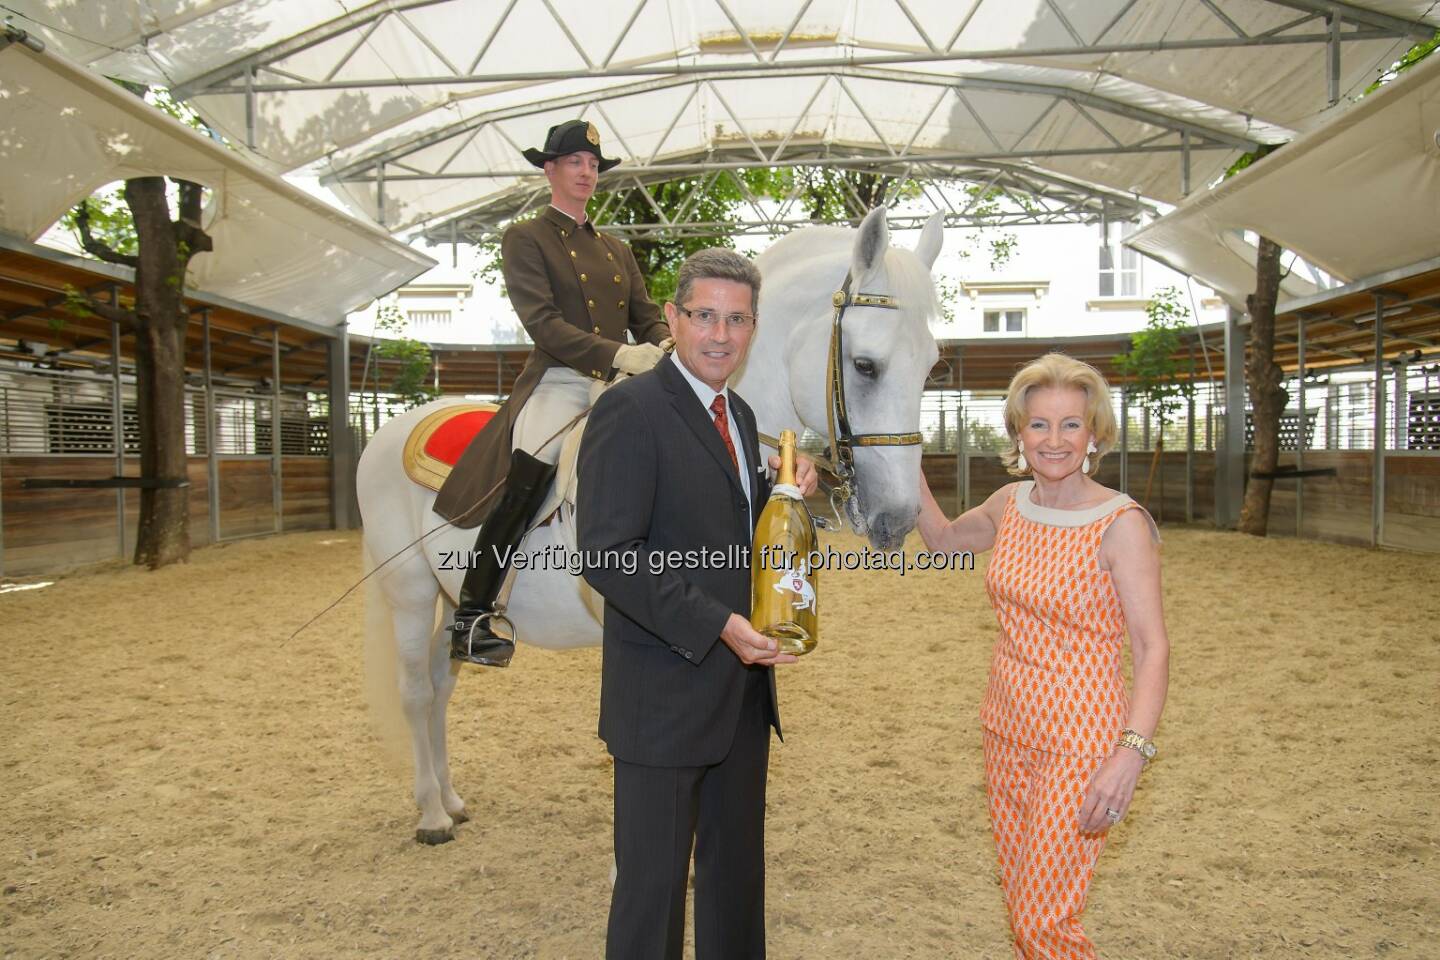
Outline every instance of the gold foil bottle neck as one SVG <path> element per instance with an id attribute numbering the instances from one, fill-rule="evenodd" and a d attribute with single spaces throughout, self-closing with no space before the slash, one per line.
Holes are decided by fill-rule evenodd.
<path id="1" fill-rule="evenodd" d="M 793 430 L 782 430 L 779 439 L 779 448 L 780 464 L 776 479 L 776 484 L 794 486 L 796 482 L 795 477 L 795 452 L 796 436 Z"/>

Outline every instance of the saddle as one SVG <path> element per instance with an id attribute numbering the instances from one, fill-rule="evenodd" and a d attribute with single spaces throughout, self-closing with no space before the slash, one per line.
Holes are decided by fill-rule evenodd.
<path id="1" fill-rule="evenodd" d="M 404 471 L 410 480 L 433 491 L 438 491 L 471 441 L 485 426 L 500 407 L 495 403 L 472 402 L 446 406 L 426 416 L 411 430 L 403 450 Z M 568 432 L 563 441 L 555 479 L 551 490 L 532 520 L 531 527 L 542 524 L 564 505 L 569 509 L 561 511 L 565 544 L 575 544 L 573 507 L 578 480 L 578 453 L 586 421 L 582 419 Z"/>
<path id="2" fill-rule="evenodd" d="M 449 405 L 428 415 L 413 428 L 404 446 L 403 459 L 405 474 L 414 482 L 437 492 L 471 441 L 490 420 L 499 408 L 497 404 L 477 402 Z"/>

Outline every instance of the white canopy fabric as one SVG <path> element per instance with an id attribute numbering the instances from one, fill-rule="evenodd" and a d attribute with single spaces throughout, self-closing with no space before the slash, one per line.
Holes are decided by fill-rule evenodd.
<path id="1" fill-rule="evenodd" d="M 1373 93 L 1353 108 L 1144 228 L 1125 242 L 1205 282 L 1236 303 L 1254 288 L 1254 248 L 1240 238 L 1245 230 L 1269 237 L 1342 282 L 1350 282 L 1440 255 L 1440 57 L 1433 57 L 1409 71 L 1405 78 Z M 1296 298 L 1316 292 L 1314 285 L 1292 282 L 1285 291 Z"/>
<path id="2" fill-rule="evenodd" d="M 147 0 L 143 3 L 6 0 L 22 26 L 99 72 L 165 84 L 276 171 L 318 171 L 350 208 L 394 230 L 434 226 L 471 211 L 492 211 L 491 225 L 531 203 L 538 179 L 518 151 L 541 142 L 549 125 L 579 115 L 596 122 L 610 151 L 627 159 L 601 186 L 656 179 L 723 164 L 883 161 L 886 170 L 921 179 L 1002 164 L 1032 170 L 1103 198 L 1081 213 L 1103 216 L 1107 191 L 1173 204 L 1217 177 L 1242 149 L 1288 140 L 1349 103 L 1346 99 L 1440 22 L 1435 0 L 597 0 Z"/>
<path id="3" fill-rule="evenodd" d="M 0 50 L 0 231 L 34 241 L 69 208 L 107 183 L 136 176 L 167 175 L 203 184 L 212 189 L 203 224 L 214 241 L 214 252 L 195 257 L 186 281 L 190 288 L 326 326 L 336 325 L 349 313 L 433 266 L 434 261 L 373 226 L 346 215 L 249 162 L 244 156 L 178 123 L 114 83 L 49 52 L 38 54 L 17 43 Z"/>

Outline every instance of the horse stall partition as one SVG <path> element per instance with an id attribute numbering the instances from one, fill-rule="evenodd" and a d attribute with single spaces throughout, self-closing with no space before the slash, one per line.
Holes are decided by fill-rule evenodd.
<path id="1" fill-rule="evenodd" d="M 1440 451 L 1389 451 L 1385 456 L 1382 543 L 1387 546 L 1430 552 L 1440 550 Z"/>
<path id="2" fill-rule="evenodd" d="M 0 368 L 0 544 L 0 573 L 9 576 L 41 574 L 134 554 L 141 492 L 135 488 L 32 488 L 24 481 L 49 479 L 94 480 L 139 476 L 133 378 L 122 378 L 117 396 L 114 377 L 89 372 Z M 217 483 L 213 498 L 210 484 L 212 455 L 207 451 L 206 396 L 202 388 L 187 389 L 186 432 L 190 545 L 209 544 L 217 526 L 220 541 L 287 530 L 328 529 L 331 525 L 331 482 L 328 439 L 324 418 L 310 412 L 305 398 L 286 395 L 281 400 L 281 457 L 275 457 L 271 441 L 273 396 L 216 390 L 214 469 Z M 211 503 L 218 512 L 212 525 Z"/>

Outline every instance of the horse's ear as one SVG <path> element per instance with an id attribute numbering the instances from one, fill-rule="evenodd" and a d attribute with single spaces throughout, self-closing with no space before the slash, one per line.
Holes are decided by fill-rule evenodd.
<path id="1" fill-rule="evenodd" d="M 851 276 L 856 283 L 878 265 L 889 242 L 888 226 L 885 207 L 881 206 L 870 211 L 860 225 L 852 256 Z"/>
<path id="2" fill-rule="evenodd" d="M 933 267 L 935 261 L 941 249 L 943 242 L 944 212 L 937 211 L 927 221 L 922 230 L 917 247 L 915 251 L 917 257 L 929 267 Z"/>

